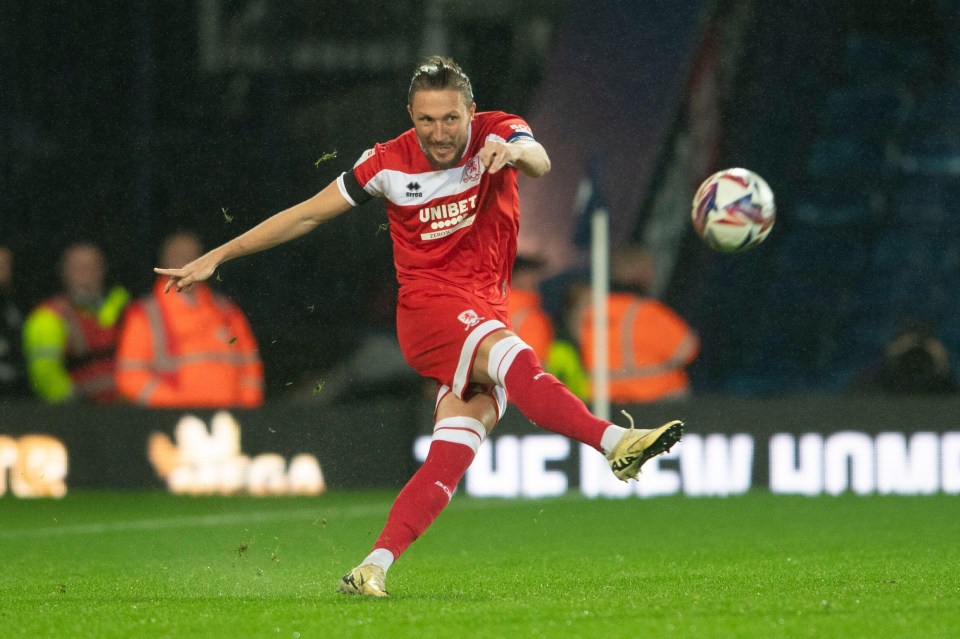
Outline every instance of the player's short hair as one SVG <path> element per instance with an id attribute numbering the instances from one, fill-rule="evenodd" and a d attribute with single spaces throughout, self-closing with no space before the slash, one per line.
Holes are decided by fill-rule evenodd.
<path id="1" fill-rule="evenodd" d="M 450 57 L 436 55 L 428 58 L 417 67 L 412 76 L 408 92 L 408 104 L 412 103 L 412 95 L 418 91 L 430 90 L 434 91 L 443 90 L 455 90 L 460 92 L 468 106 L 474 103 L 473 91 L 471 81 L 461 68 Z"/>

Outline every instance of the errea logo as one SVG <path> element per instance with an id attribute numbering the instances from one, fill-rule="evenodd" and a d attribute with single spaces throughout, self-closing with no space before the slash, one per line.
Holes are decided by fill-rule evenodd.
<path id="1" fill-rule="evenodd" d="M 423 197 L 423 193 L 421 191 L 421 186 L 417 181 L 412 181 L 406 185 L 407 193 L 406 191 L 406 196 L 412 198 L 416 198 Z"/>

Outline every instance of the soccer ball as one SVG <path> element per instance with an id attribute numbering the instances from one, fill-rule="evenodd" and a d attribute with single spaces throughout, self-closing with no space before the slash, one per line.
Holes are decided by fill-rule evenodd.
<path id="1" fill-rule="evenodd" d="M 774 225 L 776 214 L 773 192 L 765 181 L 757 174 L 742 168 L 731 168 L 716 173 L 707 178 L 698 189 L 692 203 L 691 215 L 694 228 L 698 234 L 709 247 L 720 252 L 742 252 L 755 247 L 764 241 Z"/>

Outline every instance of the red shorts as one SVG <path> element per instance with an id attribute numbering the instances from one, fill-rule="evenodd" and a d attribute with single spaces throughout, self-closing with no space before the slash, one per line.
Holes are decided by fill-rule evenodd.
<path id="1" fill-rule="evenodd" d="M 507 327 L 508 321 L 505 305 L 501 308 L 452 288 L 439 285 L 401 290 L 397 311 L 398 338 L 401 350 L 407 362 L 419 374 L 446 386 L 462 399 L 468 399 L 474 392 L 487 390 L 474 388 L 470 381 L 474 357 L 482 340 L 493 332 Z"/>

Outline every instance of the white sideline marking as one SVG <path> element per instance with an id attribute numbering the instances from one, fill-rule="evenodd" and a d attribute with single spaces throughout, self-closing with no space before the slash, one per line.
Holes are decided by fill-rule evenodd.
<path id="1" fill-rule="evenodd" d="M 384 507 L 358 506 L 352 508 L 333 511 L 320 508 L 270 512 L 266 511 L 134 520 L 80 524 L 0 531 L 0 539 L 47 537 L 118 532 L 147 531 L 168 529 L 213 527 L 286 521 L 304 521 L 314 519 L 319 520 L 329 516 L 351 518 L 376 514 L 383 511 Z"/>
<path id="2" fill-rule="evenodd" d="M 0 540 L 40 538 L 73 535 L 116 533 L 184 528 L 199 528 L 290 521 L 320 520 L 326 518 L 354 518 L 385 514 L 389 509 L 388 505 L 380 504 L 331 509 L 318 508 L 281 511 L 266 511 L 147 519 L 79 524 L 8 530 L 0 530 Z M 478 510 L 506 503 L 510 500 L 486 499 L 465 499 L 456 503 L 456 510 Z"/>

